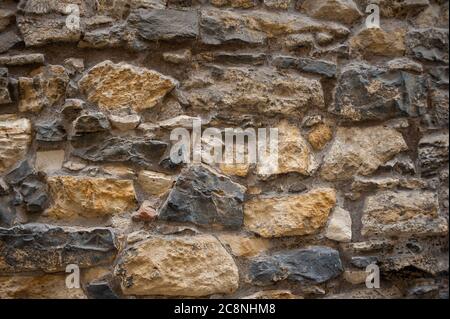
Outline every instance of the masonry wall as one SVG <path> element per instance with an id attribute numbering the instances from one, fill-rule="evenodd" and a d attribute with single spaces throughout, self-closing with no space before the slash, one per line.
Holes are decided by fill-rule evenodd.
<path id="1" fill-rule="evenodd" d="M 442 0 L 299 0 L 25 0 L 0 2 L 0 298 L 141 298 L 145 297 L 302 298 L 448 298 L 448 1 Z M 169 135 L 176 127 L 191 130 L 195 119 L 202 121 L 203 128 L 279 128 L 279 159 L 274 170 L 271 162 L 220 164 L 178 164 L 168 155 L 173 145 Z M 375 263 L 380 269 L 381 288 L 366 288 L 366 267 Z M 67 289 L 67 272 L 80 267 L 81 288 Z M 381 17 L 378 28 L 365 22 L 378 24 L 365 10 L 370 3 L 377 4 Z"/>

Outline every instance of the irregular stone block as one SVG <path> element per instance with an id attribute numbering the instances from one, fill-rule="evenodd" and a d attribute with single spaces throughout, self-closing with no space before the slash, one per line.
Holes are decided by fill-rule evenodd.
<path id="1" fill-rule="evenodd" d="M 259 257 L 254 259 L 250 265 L 250 278 L 254 284 L 269 285 L 281 281 L 286 280 L 294 282 L 315 283 L 323 283 L 340 275 L 343 271 L 342 263 L 340 259 L 339 252 L 328 247 L 314 246 L 303 249 L 297 249 L 278 252 L 270 256 Z"/>
<path id="2" fill-rule="evenodd" d="M 449 33 L 448 29 L 432 28 L 426 28 L 424 29 L 413 29 L 406 34 L 407 53 L 413 57 L 421 60 L 430 61 L 449 63 Z"/>
<path id="3" fill-rule="evenodd" d="M 329 239 L 334 240 L 340 242 L 350 242 L 352 237 L 352 220 L 349 212 L 346 210 L 339 207 L 336 207 L 334 211 L 331 216 L 325 235 Z"/>
<path id="4" fill-rule="evenodd" d="M 125 251 L 115 269 L 115 273 L 121 280 L 122 290 L 125 295 L 153 295 L 199 297 L 214 294 L 231 294 L 238 288 L 239 282 L 238 270 L 233 259 L 222 246 L 216 238 L 210 235 L 198 235 L 196 236 L 155 236 L 137 243 Z"/>
<path id="5" fill-rule="evenodd" d="M 19 118 L 14 115 L 8 114 L 4 115 L 0 115 L 0 174 L 4 173 L 25 156 L 28 150 L 31 140 L 31 124 L 29 120 L 24 118 Z"/>
<path id="6" fill-rule="evenodd" d="M 154 107 L 169 92 L 175 87 L 176 83 L 174 80 L 155 71 L 144 68 L 140 68 L 126 63 L 115 64 L 108 60 L 100 63 L 89 70 L 87 74 L 80 79 L 78 83 L 80 88 L 87 97 L 90 102 L 98 104 L 101 108 L 112 111 L 115 109 L 130 107 L 137 112 Z"/>
<path id="7" fill-rule="evenodd" d="M 318 60 L 307 58 L 296 58 L 288 56 L 278 56 L 273 59 L 274 65 L 281 68 L 292 68 L 309 73 L 313 73 L 325 76 L 326 77 L 331 78 L 335 77 L 337 70 L 337 65 L 333 62 L 322 60 Z"/>
<path id="8" fill-rule="evenodd" d="M 68 219 L 80 217 L 91 218 L 101 217 L 115 214 L 119 214 L 133 210 L 136 205 L 136 196 L 132 180 L 121 180 L 109 178 L 76 177 L 72 176 L 50 176 L 47 180 L 53 200 L 53 205 L 44 214 L 51 218 L 64 219 Z"/>
<path id="9" fill-rule="evenodd" d="M 147 10 L 139 9 L 131 13 L 128 19 L 128 24 L 137 29 L 140 36 L 147 40 L 155 41 L 164 40 L 171 41 L 195 39 L 199 34 L 198 13 L 195 11 L 185 10 L 187 11 L 168 9 L 158 10 L 160 9 Z"/>
<path id="10" fill-rule="evenodd" d="M 245 187 L 233 182 L 230 178 L 219 174 L 203 165 L 194 165 L 185 170 L 178 178 L 166 201 L 160 209 L 160 219 L 164 220 L 180 222 L 188 222 L 204 226 L 219 226 L 227 228 L 236 229 L 240 228 L 243 223 L 243 204 L 245 191 Z"/>
<path id="11" fill-rule="evenodd" d="M 230 247 L 231 251 L 234 256 L 243 257 L 248 257 L 257 255 L 271 248 L 271 244 L 269 240 L 255 237 L 249 237 L 230 234 L 220 234 L 218 237 L 222 244 Z"/>
<path id="12" fill-rule="evenodd" d="M 20 66 L 32 64 L 44 64 L 45 60 L 44 55 L 39 53 L 33 53 L 29 54 L 23 54 L 8 56 L 0 56 L 0 65 L 13 66 Z"/>
<path id="13" fill-rule="evenodd" d="M 5 68 L 0 68 L 0 105 L 4 104 L 8 104 L 12 102 L 12 100 L 9 92 L 8 85 L 9 81 L 8 80 L 8 70 Z"/>
<path id="14" fill-rule="evenodd" d="M 321 177 L 328 181 L 349 179 L 358 174 L 366 176 L 371 174 L 377 170 L 379 166 L 385 163 L 397 154 L 408 149 L 407 145 L 401 133 L 393 129 L 381 126 L 374 126 L 363 128 L 352 127 L 348 128 L 344 127 L 339 127 L 336 132 L 336 137 L 328 152 L 324 158 L 321 170 Z"/>
<path id="15" fill-rule="evenodd" d="M 172 186 L 174 182 L 174 177 L 161 173 L 149 171 L 144 171 L 139 172 L 138 179 L 138 183 L 147 194 L 156 195 L 162 195 L 166 193 Z"/>
<path id="16" fill-rule="evenodd" d="M 315 126 L 314 126 L 310 132 L 308 134 L 308 140 L 309 142 L 315 150 L 322 150 L 326 145 L 332 138 L 333 137 L 333 133 L 330 127 L 324 124 L 319 124 Z"/>
<path id="17" fill-rule="evenodd" d="M 101 112 L 89 112 L 91 113 L 84 114 L 78 117 L 73 123 L 74 135 L 81 135 L 87 133 L 95 133 L 110 130 L 110 125 L 108 120 L 105 115 Z"/>
<path id="18" fill-rule="evenodd" d="M 307 0 L 303 2 L 301 7 L 307 14 L 315 18 L 331 20 L 332 21 L 336 21 L 347 24 L 351 24 L 362 17 L 362 14 L 358 7 L 353 0 Z"/>
<path id="19" fill-rule="evenodd" d="M 419 141 L 418 150 L 419 166 L 420 164 L 421 172 L 422 176 L 429 176 L 436 175 L 440 168 L 444 167 L 448 163 L 449 159 L 449 137 L 448 133 L 436 133 L 429 135 L 425 136 Z"/>
<path id="20" fill-rule="evenodd" d="M 58 272 L 64 272 L 68 264 L 75 264 L 82 268 L 92 267 L 104 264 L 108 264 L 112 262 L 117 252 L 117 248 L 114 235 L 112 231 L 106 228 L 83 229 L 53 226 L 41 224 L 28 224 L 9 228 L 0 228 L 0 273 L 13 273 L 35 271 L 42 271 L 47 273 Z"/>
<path id="21" fill-rule="evenodd" d="M 434 193 L 426 191 L 384 191 L 371 196 L 367 197 L 364 205 L 362 221 L 363 226 L 362 230 L 362 234 L 366 236 L 371 235 L 398 236 L 447 234 L 448 230 L 448 226 L 446 220 L 439 216 L 437 198 Z"/>
<path id="22" fill-rule="evenodd" d="M 60 142 L 66 140 L 67 133 L 62 123 L 58 120 L 52 120 L 52 121 L 36 123 L 35 127 L 36 133 L 36 140 L 44 143 L 49 142 Z"/>
<path id="23" fill-rule="evenodd" d="M 244 210 L 244 224 L 247 229 L 263 237 L 277 237 L 307 235 L 317 233 L 327 222 L 329 214 L 334 207 L 336 202 L 336 194 L 334 189 L 326 188 L 318 188 L 305 194 L 285 196 L 267 197 L 257 197 L 246 202 Z"/>
<path id="24" fill-rule="evenodd" d="M 2 53 L 6 52 L 17 44 L 21 42 L 22 42 L 22 40 L 16 32 L 12 30 L 10 31 L 0 33 L 0 53 Z"/>
<path id="25" fill-rule="evenodd" d="M 360 52 L 365 56 L 369 56 L 374 55 L 392 57 L 403 56 L 406 50 L 405 43 L 405 29 L 384 30 L 381 28 L 364 28 L 350 39 L 350 46 L 352 51 Z"/>

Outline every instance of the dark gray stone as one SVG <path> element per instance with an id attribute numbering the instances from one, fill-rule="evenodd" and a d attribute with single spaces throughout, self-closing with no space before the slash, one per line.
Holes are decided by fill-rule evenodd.
<path id="1" fill-rule="evenodd" d="M 200 25 L 201 42 L 205 44 L 218 45 L 228 43 L 233 43 L 255 45 L 260 45 L 265 44 L 267 40 L 267 36 L 265 33 L 252 30 L 245 26 L 244 22 L 236 26 L 227 24 L 224 17 L 222 17 L 214 11 L 205 11 L 207 10 L 201 12 Z"/>
<path id="2" fill-rule="evenodd" d="M 399 116 L 409 116 L 414 117 L 423 116 L 427 111 L 427 91 L 428 89 L 426 77 L 402 71 L 390 71 L 380 67 L 371 66 L 364 63 L 352 63 L 344 68 L 338 78 L 334 96 L 334 105 L 330 107 L 330 111 L 352 121 L 373 120 L 383 120 Z"/>
<path id="3" fill-rule="evenodd" d="M 328 247 L 314 246 L 303 249 L 298 249 L 279 252 L 269 256 L 255 258 L 250 265 L 250 277 L 253 283 L 264 285 L 268 285 L 285 280 L 297 282 L 302 282 L 323 283 L 340 275 L 343 271 L 343 267 L 340 259 L 339 252 Z"/>
<path id="4" fill-rule="evenodd" d="M 144 39 L 153 41 L 164 40 L 187 40 L 197 38 L 199 33 L 198 16 L 197 11 L 188 11 L 168 9 L 161 10 L 159 9 L 150 10 L 142 9 L 137 9 L 139 10 L 132 11 L 128 19 L 128 22 L 130 26 L 137 29 L 139 35 Z"/>
<path id="5" fill-rule="evenodd" d="M 443 167 L 448 164 L 449 158 L 449 135 L 444 133 L 431 134 L 424 137 L 419 141 L 418 150 L 418 156 L 419 164 L 421 171 L 421 175 L 425 177 L 430 176 L 436 175 L 439 171 Z"/>
<path id="6" fill-rule="evenodd" d="M 7 104 L 12 102 L 8 87 L 8 69 L 0 67 L 0 105 L 3 104 Z"/>
<path id="7" fill-rule="evenodd" d="M 72 145 L 76 148 L 73 151 L 73 155 L 94 162 L 129 162 L 144 167 L 154 167 L 165 153 L 168 146 L 167 143 L 147 138 L 108 137 L 100 141 L 89 141 L 90 145 L 86 146 L 82 145 L 87 141 L 83 140 L 78 142 L 74 141 Z"/>
<path id="8" fill-rule="evenodd" d="M 407 53 L 416 58 L 422 60 L 449 63 L 449 33 L 448 29 L 432 28 L 426 28 L 424 29 L 416 29 L 409 31 L 406 35 L 405 41 L 407 48 Z"/>
<path id="9" fill-rule="evenodd" d="M 18 166 L 5 176 L 5 182 L 6 180 L 9 184 L 14 185 L 18 184 L 24 180 L 26 178 L 31 175 L 35 173 L 34 169 L 27 160 L 23 160 Z"/>
<path id="10" fill-rule="evenodd" d="M 247 64 L 257 65 L 261 65 L 265 63 L 267 59 L 267 55 L 264 53 L 241 53 L 221 52 L 215 52 L 213 55 L 214 62 L 221 63 Z"/>
<path id="11" fill-rule="evenodd" d="M 8 31 L 6 32 L 0 33 L 0 53 L 3 53 L 7 51 L 23 40 L 19 37 L 19 35 L 14 31 Z"/>
<path id="12" fill-rule="evenodd" d="M 351 264 L 356 267 L 359 268 L 363 268 L 365 269 L 368 265 L 376 263 L 380 260 L 379 259 L 377 256 L 356 256 L 351 258 Z"/>
<path id="13" fill-rule="evenodd" d="M 88 133 L 94 133 L 98 132 L 107 131 L 110 129 L 110 124 L 108 119 L 103 113 L 99 112 L 94 112 L 92 113 L 84 114 L 75 119 L 74 124 L 73 122 L 74 134 L 76 135 Z"/>
<path id="14" fill-rule="evenodd" d="M 68 264 L 75 264 L 82 268 L 84 268 L 108 264 L 112 262 L 117 252 L 117 247 L 114 234 L 111 230 L 106 228 L 78 229 L 54 226 L 42 224 L 28 224 L 9 228 L 0 228 L 0 254 L 2 257 L 0 260 L 0 273 L 12 273 L 32 271 L 55 272 L 64 272 Z"/>
<path id="15" fill-rule="evenodd" d="M 42 142 L 58 142 L 65 141 L 67 136 L 65 128 L 59 120 L 54 120 L 50 121 L 36 124 L 35 128 L 36 134 L 36 140 Z"/>
<path id="16" fill-rule="evenodd" d="M 292 69 L 296 69 L 304 72 L 318 74 L 324 76 L 328 78 L 332 78 L 336 76 L 337 68 L 336 64 L 328 61 L 322 60 L 317 60 L 306 58 L 298 58 L 287 56 L 278 56 L 273 59 L 273 64 L 279 68 Z"/>
<path id="17" fill-rule="evenodd" d="M 100 281 L 95 281 L 90 283 L 86 286 L 86 290 L 87 294 L 90 299 L 119 299 L 119 298 L 112 288 L 111 283 L 107 280 L 98 280 Z"/>
<path id="18" fill-rule="evenodd" d="M 166 201 L 161 208 L 159 214 L 159 218 L 163 220 L 179 222 L 189 222 L 197 225 L 208 226 L 217 226 L 232 229 L 239 229 L 243 223 L 243 204 L 245 191 L 244 187 L 234 182 L 226 176 L 220 175 L 207 167 L 203 165 L 194 165 L 184 170 L 177 180 Z"/>

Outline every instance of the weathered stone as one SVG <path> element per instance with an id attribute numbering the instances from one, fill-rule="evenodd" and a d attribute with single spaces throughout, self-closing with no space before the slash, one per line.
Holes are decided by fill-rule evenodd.
<path id="1" fill-rule="evenodd" d="M 199 117 L 193 117 L 185 115 L 180 115 L 163 121 L 162 121 L 158 123 L 158 126 L 165 129 L 171 130 L 177 128 L 181 128 L 192 129 L 194 124 L 194 121 L 201 121 L 202 124 L 207 124 Z"/>
<path id="2" fill-rule="evenodd" d="M 86 299 L 87 297 L 81 288 L 69 289 L 66 286 L 66 275 L 52 275 L 30 276 L 22 276 L 0 277 L 0 298 L 3 299 Z"/>
<path id="3" fill-rule="evenodd" d="M 19 84 L 20 95 L 19 110 L 22 112 L 32 112 L 36 113 L 41 111 L 45 107 L 50 107 L 54 105 L 64 97 L 69 80 L 68 75 L 63 66 L 56 65 L 42 66 L 30 73 L 29 77 L 19 77 Z"/>
<path id="4" fill-rule="evenodd" d="M 164 195 L 172 186 L 174 182 L 174 177 L 161 173 L 143 170 L 139 173 L 138 178 L 138 183 L 147 194 L 156 195 Z"/>
<path id="5" fill-rule="evenodd" d="M 0 227 L 0 272 L 5 273 L 12 273 L 34 271 L 42 271 L 47 273 L 56 272 L 64 272 L 68 264 L 77 264 L 80 268 L 84 268 L 111 263 L 117 252 L 117 248 L 114 234 L 110 229 L 104 228 L 83 229 L 53 226 L 41 224 L 26 224 L 7 229 Z"/>
<path id="6" fill-rule="evenodd" d="M 76 135 L 88 133 L 94 133 L 98 132 L 107 131 L 111 128 L 108 120 L 104 114 L 100 112 L 92 112 L 90 113 L 84 114 L 80 116 L 76 119 L 73 124 L 74 134 Z"/>
<path id="7" fill-rule="evenodd" d="M 449 4 L 444 2 L 442 6 L 435 4 L 430 5 L 424 10 L 418 14 L 414 22 L 414 25 L 420 28 L 434 27 L 445 28 L 449 26 Z"/>
<path id="8" fill-rule="evenodd" d="M 23 37 L 26 47 L 35 46 L 41 46 L 53 42 L 77 42 L 80 38 L 81 32 L 81 28 L 75 28 L 71 29 L 66 25 L 66 16 L 56 16 L 51 18 L 37 15 L 30 15 L 26 16 L 18 15 L 16 19 L 17 20 L 17 24 Z"/>
<path id="9" fill-rule="evenodd" d="M 8 80 L 8 70 L 5 68 L 0 68 L 0 105 L 4 104 L 8 104 L 12 102 L 12 100 L 9 92 L 8 85 L 9 81 Z"/>
<path id="10" fill-rule="evenodd" d="M 226 176 L 219 174 L 203 165 L 194 165 L 185 170 L 178 178 L 166 201 L 160 210 L 160 219 L 164 220 L 182 222 L 190 222 L 198 225 L 207 226 L 221 226 L 227 228 L 237 229 L 243 225 L 243 204 L 245 191 L 244 187 L 234 182 Z"/>
<path id="11" fill-rule="evenodd" d="M 109 117 L 112 127 L 117 129 L 121 131 L 126 131 L 135 129 L 140 123 L 141 119 L 140 115 L 134 114 L 130 114 L 126 115 L 110 115 Z"/>
<path id="12" fill-rule="evenodd" d="M 430 93 L 431 97 L 431 104 L 433 111 L 434 118 L 436 125 L 442 127 L 446 127 L 449 122 L 449 93 L 447 89 L 443 90 L 432 88 Z"/>
<path id="13" fill-rule="evenodd" d="M 350 39 L 350 45 L 352 50 L 361 53 L 366 56 L 374 55 L 392 57 L 403 56 L 405 52 L 405 29 L 386 30 L 386 31 L 381 28 L 364 28 Z"/>
<path id="14" fill-rule="evenodd" d="M 364 289 L 351 290 L 350 292 L 328 295 L 325 299 L 357 299 L 355 300 L 362 299 L 366 300 L 373 299 L 399 299 L 403 297 L 403 295 L 397 287 L 393 286 L 393 287 L 376 289 L 372 289 L 362 288 Z"/>
<path id="15" fill-rule="evenodd" d="M 133 221 L 136 221 L 151 222 L 157 219 L 158 215 L 158 212 L 153 208 L 153 204 L 149 201 L 144 201 L 140 207 L 137 211 L 133 213 L 132 217 Z"/>
<path id="16" fill-rule="evenodd" d="M 270 8 L 283 9 L 285 10 L 288 9 L 291 2 L 291 0 L 263 0 L 264 5 Z"/>
<path id="17" fill-rule="evenodd" d="M 60 170 L 64 161 L 65 154 L 64 150 L 53 150 L 49 151 L 44 151 L 36 152 L 36 160 L 35 164 L 36 170 L 49 174 L 53 173 Z"/>
<path id="18" fill-rule="evenodd" d="M 327 180 L 343 180 L 348 179 L 357 174 L 365 176 L 371 174 L 378 169 L 379 166 L 385 163 L 395 155 L 408 149 L 405 141 L 400 133 L 395 130 L 381 126 L 374 126 L 363 128 L 354 128 L 338 127 L 335 139 L 329 151 L 325 156 L 321 170 L 321 177 Z"/>
<path id="19" fill-rule="evenodd" d="M 336 202 L 336 194 L 334 189 L 326 188 L 317 188 L 305 194 L 285 196 L 267 197 L 258 197 L 249 200 L 245 203 L 244 214 L 244 224 L 247 229 L 263 237 L 273 237 L 292 236 L 307 235 L 316 233 L 327 223 L 328 217 Z"/>
<path id="20" fill-rule="evenodd" d="M 306 13 L 315 18 L 323 19 L 332 20 L 347 24 L 351 24 L 362 17 L 362 14 L 353 0 L 305 0 L 302 5 L 302 10 L 306 11 Z"/>
<path id="21" fill-rule="evenodd" d="M 400 71 L 390 71 L 384 68 L 371 66 L 363 63 L 351 63 L 343 69 L 338 79 L 338 83 L 334 95 L 334 104 L 330 109 L 331 112 L 338 114 L 346 119 L 354 121 L 377 119 L 386 119 L 401 115 L 408 115 L 412 117 L 422 116 L 428 111 L 427 96 L 428 86 L 426 77 L 422 75 L 416 75 L 408 72 Z"/>
<path id="22" fill-rule="evenodd" d="M 86 160 L 94 162 L 127 162 L 135 164 L 145 168 L 150 168 L 155 166 L 155 161 L 158 161 L 162 157 L 166 150 L 168 145 L 166 143 L 148 138 L 129 138 L 116 136 L 114 137 L 110 137 L 88 146 L 78 147 L 78 144 L 71 154 Z M 79 142 L 83 145 L 83 140 Z"/>
<path id="23" fill-rule="evenodd" d="M 322 87 L 319 81 L 305 78 L 297 74 L 291 73 L 281 74 L 270 68 L 263 68 L 255 70 L 244 68 L 224 68 L 220 70 L 221 77 L 215 79 L 212 74 L 202 72 L 195 76 L 204 80 L 201 86 L 195 86 L 196 83 L 186 83 L 185 88 L 187 89 L 186 96 L 191 106 L 197 110 L 218 110 L 222 112 L 227 110 L 244 113 L 269 114 L 279 114 L 297 116 L 313 105 L 320 108 L 324 106 L 324 100 Z"/>
<path id="24" fill-rule="evenodd" d="M 191 50 L 187 49 L 183 50 L 182 50 L 171 52 L 167 52 L 163 53 L 163 59 L 167 62 L 173 63 L 176 64 L 180 64 L 187 63 L 191 61 L 192 55 Z"/>
<path id="25" fill-rule="evenodd" d="M 19 118 L 14 115 L 9 114 L 7 115 L 0 115 L 0 174 L 3 174 L 25 156 L 31 142 L 31 124 L 29 120 L 24 118 Z"/>
<path id="26" fill-rule="evenodd" d="M 125 42 L 125 26 L 122 24 L 116 24 L 111 26 L 93 30 L 87 31 L 84 34 L 82 40 L 78 43 L 78 47 L 83 48 L 93 48 L 98 49 L 113 48 L 117 48 L 122 46 Z"/>
<path id="27" fill-rule="evenodd" d="M 439 216 L 437 198 L 434 193 L 426 191 L 383 191 L 367 198 L 364 205 L 362 221 L 363 225 L 362 234 L 366 236 L 371 235 L 400 236 L 443 234 L 448 232 L 447 220 Z"/>
<path id="28" fill-rule="evenodd" d="M 0 31 L 2 31 L 8 27 L 13 19 L 11 18 L 14 16 L 14 12 L 11 10 L 4 9 L 0 9 Z"/>
<path id="29" fill-rule="evenodd" d="M 15 31 L 11 30 L 9 31 L 0 33 L 0 53 L 3 53 L 14 47 L 14 46 L 22 41 L 22 40 Z"/>
<path id="30" fill-rule="evenodd" d="M 407 53 L 413 57 L 422 60 L 449 63 L 449 33 L 448 29 L 432 28 L 426 28 L 424 29 L 413 29 L 406 34 L 406 39 Z"/>
<path id="31" fill-rule="evenodd" d="M 268 55 L 264 53 L 248 53 L 230 52 L 226 52 L 221 51 L 217 52 L 210 52 L 204 53 L 200 55 L 205 61 L 218 63 L 231 64 L 245 64 L 258 65 L 262 65 L 268 60 Z"/>
<path id="32" fill-rule="evenodd" d="M 267 285 L 286 280 L 294 282 L 302 282 L 323 283 L 340 275 L 343 271 L 341 261 L 339 256 L 339 252 L 328 247 L 313 246 L 303 249 L 297 249 L 278 252 L 270 256 L 260 257 L 254 259 L 250 266 L 250 278 L 254 283 L 262 285 Z"/>
<path id="33" fill-rule="evenodd" d="M 387 67 L 391 70 L 399 70 L 410 71 L 419 73 L 423 72 L 423 67 L 421 64 L 414 61 L 408 58 L 399 58 L 391 60 L 387 63 Z"/>
<path id="34" fill-rule="evenodd" d="M 115 270 L 116 275 L 120 277 L 124 295 L 156 295 L 197 297 L 215 294 L 231 294 L 238 288 L 239 280 L 238 270 L 233 259 L 226 251 L 215 237 L 208 235 L 199 235 L 195 236 L 174 236 L 154 237 L 137 243 L 124 252 Z"/>
<path id="35" fill-rule="evenodd" d="M 84 60 L 80 58 L 69 58 L 64 60 L 64 66 L 69 74 L 73 74 L 80 73 L 84 70 L 85 66 L 84 65 Z"/>
<path id="36" fill-rule="evenodd" d="M 322 150 L 326 145 L 332 138 L 333 137 L 333 133 L 330 127 L 325 124 L 321 124 L 314 126 L 310 132 L 308 134 L 308 140 L 309 142 L 315 150 Z"/>
<path id="37" fill-rule="evenodd" d="M 71 122 L 77 118 L 81 113 L 81 111 L 85 108 L 85 104 L 84 100 L 68 98 L 70 99 L 66 99 L 61 112 L 66 119 Z"/>
<path id="38" fill-rule="evenodd" d="M 250 13 L 238 13 L 226 10 L 209 9 L 201 11 L 200 26 L 201 41 L 206 44 L 217 45 L 227 43 L 241 43 L 253 45 L 264 45 L 268 39 L 297 33 L 316 32 L 327 31 L 338 37 L 346 36 L 349 32 L 347 28 L 341 25 L 333 23 L 324 23 L 313 20 L 303 15 L 293 14 L 283 14 L 261 11 L 254 11 Z"/>
<path id="39" fill-rule="evenodd" d="M 347 242 L 351 241 L 352 235 L 352 220 L 349 212 L 337 206 L 331 216 L 329 223 L 326 230 L 325 236 L 329 239 L 334 240 L 340 242 Z"/>
<path id="40" fill-rule="evenodd" d="M 419 166 L 420 164 L 421 172 L 422 176 L 427 176 L 436 175 L 439 169 L 443 167 L 446 163 L 448 166 L 449 156 L 449 137 L 448 133 L 435 133 L 430 135 L 425 136 L 419 141 L 418 150 Z"/>
<path id="41" fill-rule="evenodd" d="M 35 127 L 36 133 L 36 140 L 46 143 L 49 142 L 60 142 L 65 140 L 67 135 L 64 127 L 62 123 L 58 120 L 51 120 L 53 121 L 46 122 L 36 123 Z"/>
<path id="42" fill-rule="evenodd" d="M 107 280 L 97 280 L 99 281 L 94 281 L 89 283 L 86 287 L 86 292 L 89 298 L 92 299 L 119 299 L 118 295 L 115 293 L 112 287 L 110 282 Z"/>
<path id="43" fill-rule="evenodd" d="M 229 234 L 222 234 L 218 236 L 218 238 L 224 246 L 229 246 L 233 255 L 239 257 L 249 257 L 257 255 L 271 248 L 271 244 L 269 240 L 253 237 L 246 237 L 237 235 Z"/>
<path id="44" fill-rule="evenodd" d="M 292 125 L 286 121 L 282 121 L 278 126 L 278 163 L 274 163 L 272 158 L 270 155 L 259 159 L 257 166 L 257 170 L 258 174 L 263 176 L 296 172 L 306 176 L 310 176 L 317 169 L 318 165 L 306 141 L 302 136 L 300 131 L 296 126 Z"/>
<path id="45" fill-rule="evenodd" d="M 356 270 L 346 270 L 343 276 L 346 281 L 354 285 L 365 283 L 368 274 L 366 271 Z"/>
<path id="46" fill-rule="evenodd" d="M 281 68 L 292 68 L 309 73 L 313 73 L 325 76 L 326 77 L 331 78 L 335 77 L 337 69 L 336 64 L 329 61 L 321 60 L 316 60 L 308 58 L 296 58 L 288 56 L 276 56 L 273 60 L 273 64 Z"/>
<path id="47" fill-rule="evenodd" d="M 170 91 L 175 87 L 176 83 L 174 80 L 159 73 L 145 68 L 141 68 L 125 63 L 115 64 L 108 60 L 98 64 L 89 70 L 87 74 L 78 82 L 80 88 L 86 95 L 89 101 L 98 104 L 102 109 L 112 110 L 120 108 L 130 107 L 137 112 L 154 107 Z"/>
<path id="48" fill-rule="evenodd" d="M 121 180 L 109 178 L 100 178 L 65 176 L 50 176 L 47 180 L 53 201 L 53 205 L 44 213 L 47 217 L 59 219 L 70 219 L 82 217 L 87 218 L 93 218 L 124 213 L 132 210 L 136 205 L 136 196 L 132 180 Z"/>
<path id="49" fill-rule="evenodd" d="M 220 7 L 226 6 L 230 6 L 234 8 L 239 8 L 246 9 L 254 7 L 258 4 L 256 0 L 210 0 L 210 3 L 215 6 Z"/>
<path id="50" fill-rule="evenodd" d="M 13 66 L 19 66 L 33 64 L 44 64 L 45 60 L 43 54 L 37 53 L 32 53 L 30 54 L 24 54 L 14 55 L 4 56 L 0 56 L 0 65 Z"/>
<path id="51" fill-rule="evenodd" d="M 153 41 L 168 40 L 184 40 L 195 39 L 199 34 L 198 16 L 197 11 L 165 9 L 161 10 L 157 9 L 151 10 L 147 10 L 139 9 L 131 13 L 128 19 L 128 24 L 137 29 L 140 36 L 145 39 Z"/>

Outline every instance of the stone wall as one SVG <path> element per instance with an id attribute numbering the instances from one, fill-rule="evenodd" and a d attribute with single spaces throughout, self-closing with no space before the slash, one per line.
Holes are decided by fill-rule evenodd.
<path id="1" fill-rule="evenodd" d="M 448 42 L 448 1 L 440 0 L 59 0 L 2 0 L 0 4 L 0 298 L 130 298 L 153 297 L 295 298 L 448 298 Z M 279 128 L 279 168 L 268 175 L 266 164 L 177 165 L 169 157 L 171 129 L 191 126 L 193 119 L 201 117 L 204 127 Z M 375 262 L 381 269 L 381 289 L 366 289 L 366 267 Z M 81 288 L 66 288 L 66 266 L 73 263 L 81 268 Z M 366 28 L 366 6 L 377 2 L 381 14 L 380 28 Z M 67 12 L 68 4 L 75 4 L 78 11 Z"/>

